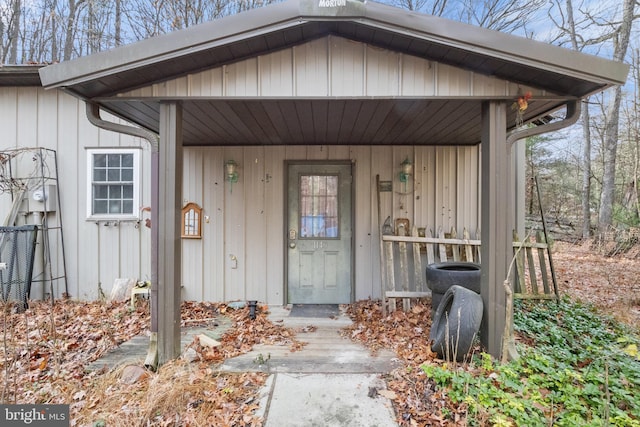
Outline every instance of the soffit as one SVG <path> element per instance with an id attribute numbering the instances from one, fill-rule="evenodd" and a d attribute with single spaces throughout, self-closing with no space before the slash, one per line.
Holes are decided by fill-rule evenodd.
<path id="1" fill-rule="evenodd" d="M 184 146 L 267 145 L 319 145 L 334 144 L 357 145 L 423 144 L 436 145 L 469 145 L 480 143 L 482 99 L 371 98 L 249 99 L 219 99 L 192 99 L 181 102 L 183 110 L 183 142 Z M 138 118 L 137 124 L 158 132 L 161 102 L 156 99 L 120 99 L 103 100 L 107 107 L 119 115 Z M 530 104 L 526 114 L 531 118 L 543 115 L 554 105 L 557 109 L 562 103 L 557 100 L 539 100 Z M 509 110 L 508 117 L 509 123 L 513 126 L 516 121 L 515 110 Z"/>

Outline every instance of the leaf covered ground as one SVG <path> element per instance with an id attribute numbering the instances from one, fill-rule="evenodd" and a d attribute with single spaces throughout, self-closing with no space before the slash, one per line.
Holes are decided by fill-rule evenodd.
<path id="1" fill-rule="evenodd" d="M 73 426 L 176 426 L 199 425 L 234 426 L 259 426 L 263 421 L 255 414 L 258 406 L 256 395 L 266 379 L 262 373 L 224 374 L 216 371 L 215 366 L 224 359 L 249 351 L 255 343 L 280 343 L 295 351 L 305 346 L 295 338 L 295 332 L 267 320 L 264 307 L 255 321 L 248 321 L 247 309 L 233 310 L 223 304 L 184 302 L 182 308 L 183 326 L 209 322 L 219 316 L 229 316 L 235 324 L 221 339 L 222 346 L 212 348 L 192 343 L 198 359 L 193 362 L 179 359 L 166 364 L 156 372 L 147 371 L 134 382 L 124 382 L 123 366 L 110 372 L 86 372 L 87 365 L 131 337 L 147 332 L 149 322 L 148 307 L 141 303 L 135 311 L 130 311 L 127 303 L 79 302 L 61 300 L 52 305 L 48 302 L 33 302 L 25 313 L 14 314 L 7 305 L 0 319 L 3 325 L 3 350 L 0 356 L 1 403 L 70 403 Z M 490 378 L 495 384 L 503 373 L 490 359 L 475 365 L 465 363 L 451 367 L 438 360 L 429 348 L 428 337 L 431 321 L 429 300 L 413 305 L 411 312 L 396 311 L 383 319 L 378 301 L 359 301 L 346 309 L 355 322 L 342 333 L 374 350 L 383 348 L 392 349 L 403 363 L 402 367 L 390 373 L 386 379 L 398 421 L 401 426 L 496 425 L 509 425 L 510 419 L 495 418 L 495 413 L 479 409 L 475 402 L 453 394 L 460 385 L 468 394 L 470 385 L 455 383 L 461 378 Z M 640 262 L 637 258 L 620 256 L 607 258 L 594 252 L 591 247 L 556 244 L 554 260 L 561 293 L 592 304 L 636 329 L 640 322 L 640 301 L 636 279 L 640 274 Z M 534 403 L 531 410 L 541 412 L 543 417 L 554 417 L 542 403 Z M 518 399 L 502 397 L 517 408 Z M 534 338 L 523 336 L 521 341 L 535 344 Z M 623 378 L 619 384 L 634 384 Z"/>
<path id="2" fill-rule="evenodd" d="M 234 310 L 222 304 L 184 302 L 182 306 L 182 322 L 191 326 L 210 322 L 218 316 L 229 316 L 234 325 L 223 337 L 219 347 L 202 346 L 196 340 L 190 345 L 197 353 L 197 360 L 190 362 L 181 358 L 165 364 L 156 372 L 144 371 L 136 381 L 128 382 L 123 372 L 127 367 L 122 366 L 110 372 L 86 371 L 88 364 L 123 342 L 148 330 L 149 321 L 148 302 L 131 311 L 128 303 L 81 302 L 61 300 L 52 305 L 48 302 L 31 302 L 25 313 L 11 314 L 11 306 L 5 307 L 3 318 L 3 358 L 0 362 L 1 398 L 2 403 L 69 403 L 73 426 L 176 426 L 199 425 L 232 426 L 259 426 L 262 422 L 255 414 L 257 407 L 256 396 L 267 376 L 260 373 L 224 374 L 214 370 L 216 363 L 248 351 L 257 343 L 277 343 L 290 346 L 293 352 L 302 346 L 293 331 L 268 321 L 265 314 L 261 314 L 249 322 L 247 309 Z"/>
<path id="3" fill-rule="evenodd" d="M 637 279 L 640 275 L 640 260 L 633 256 L 604 257 L 595 251 L 590 243 L 580 246 L 557 243 L 553 255 L 560 293 L 575 302 L 561 304 L 535 303 L 517 305 L 516 327 L 523 350 L 521 361 L 501 366 L 475 347 L 473 363 L 448 364 L 434 357 L 426 339 L 431 323 L 430 308 L 418 305 L 409 313 L 397 311 L 382 319 L 377 303 L 369 301 L 356 303 L 349 308 L 355 321 L 350 328 L 350 335 L 374 349 L 384 347 L 394 349 L 405 365 L 389 374 L 387 382 L 396 395 L 394 406 L 399 424 L 403 426 L 452 426 L 483 425 L 502 426 L 529 425 L 599 426 L 603 425 L 640 426 L 640 398 L 635 391 L 640 387 L 640 361 L 637 350 L 640 319 L 640 299 Z M 609 317 L 615 318 L 629 329 L 619 329 Z M 546 339 L 554 336 L 551 345 Z M 591 309 L 604 317 L 597 316 Z"/>

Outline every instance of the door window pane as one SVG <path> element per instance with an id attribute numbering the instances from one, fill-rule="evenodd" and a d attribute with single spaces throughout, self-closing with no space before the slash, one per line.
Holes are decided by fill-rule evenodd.
<path id="1" fill-rule="evenodd" d="M 339 234 L 338 223 L 338 175 L 302 175 L 300 178 L 300 224 L 299 226 L 301 238 L 338 238 Z"/>

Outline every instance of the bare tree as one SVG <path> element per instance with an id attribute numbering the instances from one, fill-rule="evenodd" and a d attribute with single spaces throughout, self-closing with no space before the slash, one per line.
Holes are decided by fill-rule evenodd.
<path id="1" fill-rule="evenodd" d="M 9 27 L 10 37 L 12 42 L 9 49 L 9 55 L 8 62 L 14 64 L 18 62 L 18 50 L 20 31 L 20 24 L 21 18 L 22 4 L 21 0 L 13 0 L 13 5 L 12 21 L 13 25 Z"/>
<path id="2" fill-rule="evenodd" d="M 620 134 L 618 152 L 618 159 L 616 167 L 616 182 L 621 183 L 624 191 L 620 195 L 620 209 L 616 209 L 614 217 L 616 222 L 621 222 L 629 227 L 633 226 L 637 227 L 640 222 L 640 201 L 638 186 L 640 179 L 640 106 L 637 95 L 640 94 L 640 49 L 632 48 L 630 56 L 631 71 L 630 80 L 636 87 L 636 96 L 627 97 L 628 102 L 621 104 Z"/>
<path id="3" fill-rule="evenodd" d="M 5 61 L 4 60 L 4 53 L 5 49 L 4 47 L 4 43 L 5 35 L 4 37 L 5 28 L 4 19 L 3 21 L 1 14 L 0 16 L 0 64 Z"/>
<path id="4" fill-rule="evenodd" d="M 391 2 L 391 4 L 398 7 L 413 11 L 420 11 L 435 16 L 442 16 L 448 9 L 449 0 L 395 0 Z"/>
<path id="5" fill-rule="evenodd" d="M 590 237 L 591 233 L 591 142 L 590 123 L 589 100 L 587 99 L 583 102 L 582 115 L 583 147 L 582 176 L 582 235 L 585 239 Z M 581 51 L 584 46 L 578 43 L 578 37 L 574 15 L 574 8 L 571 0 L 566 0 L 566 26 L 560 25 L 561 28 L 568 33 L 572 48 L 577 51 Z"/>
<path id="6" fill-rule="evenodd" d="M 59 60 L 59 38 L 57 33 L 58 29 L 57 8 L 58 3 L 57 0 L 51 0 L 48 7 L 50 20 L 51 34 L 51 54 L 50 58 L 52 63 Z"/>
<path id="7" fill-rule="evenodd" d="M 598 230 L 603 231 L 612 225 L 615 194 L 616 163 L 618 140 L 619 112 L 623 94 L 621 88 L 617 87 L 610 90 L 607 96 L 599 96 L 595 98 L 607 103 L 601 105 L 601 116 L 604 121 L 601 127 L 591 116 L 590 102 L 584 102 L 582 122 L 583 130 L 582 191 L 582 215 L 583 219 L 582 230 L 583 237 L 589 237 L 591 233 L 591 210 L 593 169 L 592 152 L 594 138 L 591 131 L 596 130 L 596 137 L 602 138 L 601 165 L 601 174 L 598 217 Z M 557 0 L 555 9 L 558 13 L 549 15 L 561 32 L 556 39 L 557 44 L 569 44 L 572 49 L 580 51 L 587 49 L 591 52 L 612 46 L 614 60 L 623 61 L 626 55 L 634 18 L 634 7 L 638 4 L 636 0 L 623 0 L 622 10 L 600 5 L 590 5 L 591 9 L 581 1 L 576 8 L 573 0 L 565 0 L 563 9 L 562 0 Z M 575 19 L 576 12 L 580 12 L 580 20 Z M 616 17 L 620 12 L 622 16 Z"/>
<path id="8" fill-rule="evenodd" d="M 76 23 L 79 10 L 85 2 L 87 0 L 67 0 L 67 12 L 66 23 L 65 40 L 63 52 L 63 60 L 66 61 L 71 59 L 73 54 L 75 41 L 75 36 L 77 29 Z"/>
<path id="9" fill-rule="evenodd" d="M 0 63 L 17 63 L 18 57 L 18 47 L 21 42 L 20 37 L 20 30 L 22 6 L 21 0 L 12 0 L 0 5 Z"/>
<path id="10" fill-rule="evenodd" d="M 115 0 L 115 20 L 114 37 L 114 41 L 116 47 L 122 45 L 122 0 Z"/>
<path id="11" fill-rule="evenodd" d="M 13 7 L 12 3 L 4 4 L 0 5 L 0 63 L 6 63 L 12 43 L 11 30 L 14 24 Z"/>
<path id="12" fill-rule="evenodd" d="M 619 117 L 622 94 L 622 89 L 619 85 L 610 90 L 611 99 L 606 118 L 605 133 L 604 167 L 600 200 L 598 228 L 601 233 L 605 231 L 612 225 L 615 188 L 615 181 L 616 159 L 618 143 Z M 611 35 L 614 43 L 613 60 L 621 62 L 625 60 L 630 40 L 631 30 L 634 18 L 634 9 L 638 0 L 623 0 L 623 8 L 621 20 Z"/>
<path id="13" fill-rule="evenodd" d="M 482 27 L 509 33 L 520 31 L 527 35 L 527 25 L 531 22 L 531 18 L 547 3 L 543 0 L 460 0 L 461 4 L 458 20 Z"/>

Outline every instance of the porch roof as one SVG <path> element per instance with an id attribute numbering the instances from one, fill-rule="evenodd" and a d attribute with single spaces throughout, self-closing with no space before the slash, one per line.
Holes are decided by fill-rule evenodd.
<path id="1" fill-rule="evenodd" d="M 523 38 L 372 2 L 348 1 L 342 7 L 319 7 L 323 0 L 289 0 L 103 52 L 46 67 L 39 71 L 45 88 L 62 88 L 78 97 L 99 103 L 103 108 L 155 132 L 159 130 L 159 98 L 115 98 L 116 94 L 215 67 L 283 49 L 329 35 L 335 35 L 374 46 L 439 62 L 543 90 L 551 96 L 536 99 L 524 116 L 525 121 L 541 120 L 570 100 L 579 98 L 625 82 L 628 71 L 627 65 Z M 418 99 L 340 98 L 220 98 L 184 99 L 184 145 L 265 144 L 405 144 L 424 143 L 426 131 L 431 144 L 474 144 L 480 141 L 480 105 L 486 98 L 422 98 Z M 380 123 L 385 130 L 370 138 L 363 123 Z M 515 123 L 515 112 L 511 112 L 508 123 Z M 349 134 L 341 133 L 340 129 L 351 129 Z M 205 110 L 207 121 L 201 120 Z"/>

